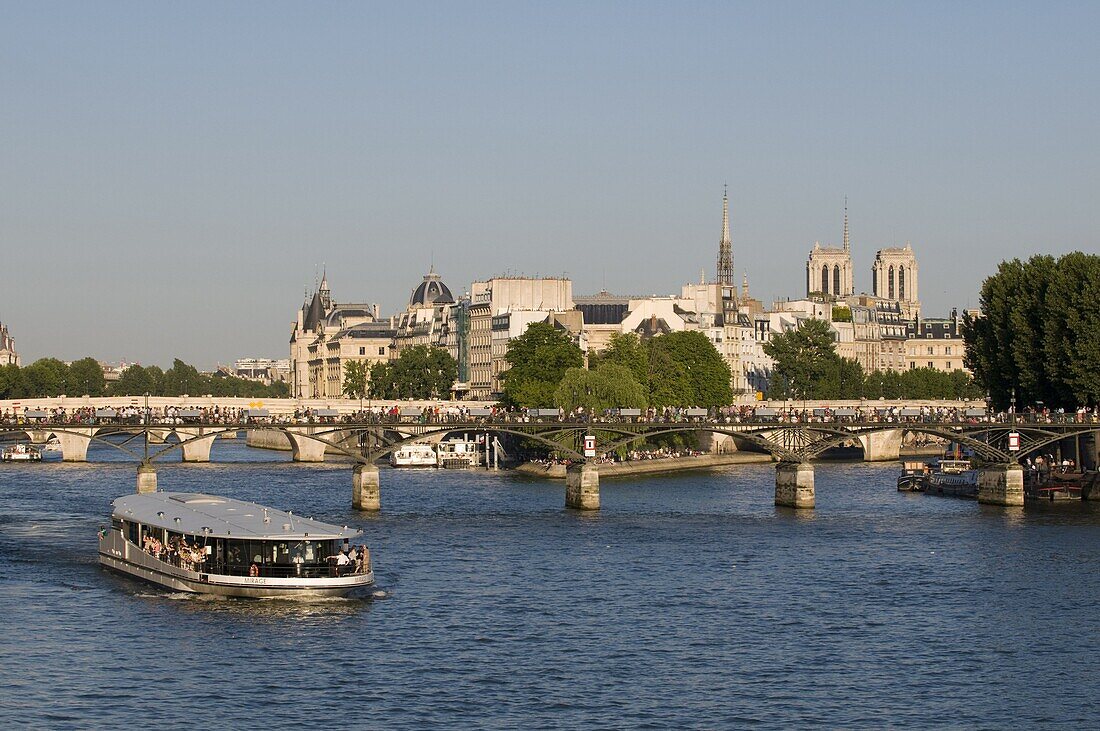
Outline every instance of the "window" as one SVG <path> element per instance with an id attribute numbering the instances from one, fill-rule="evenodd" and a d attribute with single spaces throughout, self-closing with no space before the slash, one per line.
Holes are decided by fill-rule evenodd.
<path id="1" fill-rule="evenodd" d="M 387 353 L 385 353 L 385 348 L 386 347 L 382 346 L 378 348 L 378 354 L 379 356 L 383 356 Z"/>
<path id="2" fill-rule="evenodd" d="M 903 266 L 898 269 L 899 277 L 899 299 L 905 299 L 905 270 Z"/>
<path id="3" fill-rule="evenodd" d="M 360 347 L 359 350 L 359 355 L 365 355 L 365 347 Z"/>
<path id="4" fill-rule="evenodd" d="M 947 371 L 952 369 L 952 365 L 951 361 L 947 361 L 946 364 Z"/>
<path id="5" fill-rule="evenodd" d="M 841 284 L 840 269 L 838 265 L 834 265 L 833 276 L 833 294 L 841 294 Z"/>
<path id="6" fill-rule="evenodd" d="M 828 266 L 824 265 L 822 268 L 821 283 L 821 289 L 822 293 L 829 293 L 829 273 Z"/>
<path id="7" fill-rule="evenodd" d="M 929 361 L 927 365 L 927 366 L 929 369 L 933 369 L 934 367 L 934 365 L 932 361 Z"/>
<path id="8" fill-rule="evenodd" d="M 951 355 L 951 346 L 945 346 L 945 354 L 947 355 Z"/>
<path id="9" fill-rule="evenodd" d="M 890 265 L 888 272 L 888 299 L 894 299 L 895 293 L 895 270 L 893 265 Z"/>
<path id="10" fill-rule="evenodd" d="M 930 355 L 934 355 L 934 347 L 930 345 L 927 349 L 927 354 Z"/>
<path id="11" fill-rule="evenodd" d="M 916 363 L 911 361 L 910 364 L 910 368 L 911 370 L 916 368 Z"/>

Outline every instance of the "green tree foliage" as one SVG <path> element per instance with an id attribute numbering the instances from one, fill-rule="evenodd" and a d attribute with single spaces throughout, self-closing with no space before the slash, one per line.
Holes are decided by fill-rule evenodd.
<path id="1" fill-rule="evenodd" d="M 446 398 L 457 377 L 457 364 L 448 352 L 440 348 L 420 345 L 403 350 L 397 360 L 392 363 L 393 377 L 398 393 L 397 398 L 414 398 L 419 399 Z"/>
<path id="2" fill-rule="evenodd" d="M 366 363 L 362 361 L 349 361 L 344 369 L 344 378 L 342 391 L 348 398 L 360 398 L 366 396 L 367 393 L 366 384 L 368 376 L 368 368 Z"/>
<path id="3" fill-rule="evenodd" d="M 1046 406 L 1071 409 L 1100 402 L 1100 330 L 1100 257 L 1077 252 L 1055 259 L 1049 256 L 1035 256 L 1025 262 L 1018 260 L 1002 262 L 996 273 L 984 281 L 980 297 L 981 316 L 965 318 L 966 365 L 974 372 L 977 383 L 986 388 L 996 407 L 1007 408 L 1015 390 L 1018 407 L 1023 408 L 1042 401 Z"/>
<path id="4" fill-rule="evenodd" d="M 145 393 L 155 394 L 157 386 L 155 379 L 142 365 L 132 365 L 124 370 L 117 381 L 111 384 L 108 390 L 111 395 L 141 395 Z"/>
<path id="5" fill-rule="evenodd" d="M 555 392 L 555 405 L 568 411 L 583 407 L 590 413 L 599 413 L 616 407 L 635 408 L 643 408 L 647 406 L 647 388 L 637 381 L 631 372 L 623 366 L 612 363 L 603 363 L 593 370 L 587 370 L 583 368 L 571 368 L 567 369 Z"/>
<path id="6" fill-rule="evenodd" d="M 523 335 L 510 341 L 506 359 L 510 367 L 500 375 L 504 383 L 502 401 L 508 405 L 528 407 L 547 407 L 554 403 L 556 389 L 568 369 L 581 367 L 584 361 L 582 352 L 566 333 L 547 323 L 531 323 Z"/>
<path id="7" fill-rule="evenodd" d="M 833 335 L 826 321 L 815 319 L 806 319 L 801 322 L 798 329 L 777 335 L 763 346 L 764 351 L 775 363 L 768 393 L 769 398 L 823 399 L 840 397 L 841 370 L 846 370 L 845 380 L 850 381 L 854 375 L 853 367 L 843 365 L 842 360 L 836 353 Z M 862 388 L 862 372 L 858 380 Z M 854 367 L 859 368 L 858 362 Z"/>
<path id="8" fill-rule="evenodd" d="M 66 393 L 73 395 L 101 396 L 105 391 L 105 382 L 102 368 L 94 358 L 87 357 L 70 363 L 66 380 Z"/>
<path id="9" fill-rule="evenodd" d="M 656 406 L 673 405 L 682 406 L 715 407 L 727 405 L 732 402 L 731 373 L 730 368 L 707 337 L 698 331 L 680 331 L 649 340 L 651 370 L 651 401 Z M 678 395 L 683 399 L 673 402 L 658 398 L 659 384 L 655 384 L 652 379 L 663 371 L 678 379 L 676 368 L 668 369 L 669 362 L 683 368 L 686 384 L 678 385 L 678 389 L 684 392 Z"/>
<path id="10" fill-rule="evenodd" d="M 22 369 L 13 364 L 0 366 L 0 398 L 4 399 L 23 398 L 28 397 L 28 388 L 23 375 Z"/>
<path id="11" fill-rule="evenodd" d="M 23 378 L 28 392 L 27 395 L 33 397 L 46 397 L 66 395 L 65 388 L 68 376 L 68 367 L 61 361 L 55 358 L 42 358 L 23 369 Z"/>
<path id="12" fill-rule="evenodd" d="M 416 346 L 403 350 L 398 359 L 389 363 L 374 363 L 369 370 L 368 392 L 373 398 L 390 399 L 403 399 L 407 398 L 422 399 L 447 398 L 457 376 L 457 363 L 445 349 L 426 346 Z"/>
<path id="13" fill-rule="evenodd" d="M 607 348 L 602 352 L 590 354 L 589 361 L 589 368 L 594 369 L 605 363 L 616 364 L 627 368 L 639 384 L 647 384 L 649 380 L 649 354 L 646 346 L 635 333 L 613 334 Z"/>

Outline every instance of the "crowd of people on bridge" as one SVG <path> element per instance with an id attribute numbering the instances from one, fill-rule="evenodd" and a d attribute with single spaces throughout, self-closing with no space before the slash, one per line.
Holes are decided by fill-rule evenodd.
<path id="1" fill-rule="evenodd" d="M 936 423 L 959 424 L 1004 423 L 1064 424 L 1069 423 L 1100 423 L 1100 407 L 1081 407 L 1074 411 L 1029 408 L 1015 412 L 998 412 L 973 402 L 950 406 L 903 406 L 872 403 L 845 407 L 809 407 L 786 402 L 780 406 L 738 405 L 710 409 L 679 407 L 636 409 L 609 409 L 595 412 L 585 409 L 535 409 L 497 406 L 476 409 L 458 402 L 417 408 L 395 405 L 362 408 L 342 414 L 332 408 L 320 409 L 298 407 L 286 413 L 257 409 L 215 406 L 192 407 L 176 405 L 146 408 L 135 404 L 93 407 L 35 409 L 27 406 L 0 411 L 0 425 L 62 424 L 91 426 L 148 424 L 163 425 L 203 424 L 212 425 L 258 425 L 399 423 L 444 424 L 513 423 L 517 424 L 553 422 L 583 424 L 610 423 L 716 423 L 721 424 L 764 423 L 850 424 L 857 423 Z"/>

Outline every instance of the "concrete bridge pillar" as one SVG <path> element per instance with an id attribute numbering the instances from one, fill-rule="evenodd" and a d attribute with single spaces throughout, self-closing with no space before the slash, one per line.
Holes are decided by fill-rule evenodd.
<path id="1" fill-rule="evenodd" d="M 598 510 L 600 506 L 599 481 L 599 474 L 597 466 L 588 462 L 568 467 L 566 475 L 566 507 L 581 510 Z"/>
<path id="2" fill-rule="evenodd" d="M 291 445 L 293 462 L 324 462 L 326 446 L 324 442 L 302 435 L 314 433 L 315 427 L 310 426 L 306 427 L 290 427 L 285 430 Z"/>
<path id="3" fill-rule="evenodd" d="M 32 444 L 45 444 L 49 439 L 51 432 L 39 430 L 31 430 L 26 432 Z"/>
<path id="4" fill-rule="evenodd" d="M 882 431 L 877 431 L 861 435 L 859 439 L 864 451 L 864 461 L 870 462 L 885 461 L 899 461 L 904 432 L 901 428 Z"/>
<path id="5" fill-rule="evenodd" d="M 148 431 L 148 442 L 151 444 L 164 444 L 172 430 L 169 428 L 150 428 Z"/>
<path id="6" fill-rule="evenodd" d="M 185 428 L 176 427 L 175 431 L 181 443 L 182 457 L 182 462 L 209 462 L 211 448 L 222 429 L 205 429 L 201 427 Z"/>
<path id="7" fill-rule="evenodd" d="M 66 462 L 86 462 L 88 449 L 92 438 L 97 432 L 99 428 L 84 428 L 74 427 L 65 432 L 55 433 L 62 449 L 62 459 Z"/>
<path id="8" fill-rule="evenodd" d="M 781 462 L 776 465 L 775 505 L 785 507 L 800 509 L 811 509 L 815 507 L 815 494 L 814 467 L 808 463 L 795 463 Z"/>
<path id="9" fill-rule="evenodd" d="M 353 469 L 353 508 L 364 511 L 380 511 L 380 489 L 379 470 L 377 466 L 372 464 L 357 464 Z"/>
<path id="10" fill-rule="evenodd" d="M 979 485 L 978 502 L 982 504 L 1005 506 L 1024 506 L 1023 469 L 1018 463 L 1008 465 L 992 465 L 980 468 L 978 478 Z"/>
<path id="11" fill-rule="evenodd" d="M 140 464 L 137 470 L 137 493 L 141 494 L 157 492 L 157 474 L 152 464 Z"/>

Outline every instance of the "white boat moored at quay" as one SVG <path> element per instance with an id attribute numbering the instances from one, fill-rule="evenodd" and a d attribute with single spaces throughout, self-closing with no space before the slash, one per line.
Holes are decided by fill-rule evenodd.
<path id="1" fill-rule="evenodd" d="M 104 566 L 173 590 L 226 596 L 250 598 L 340 596 L 374 583 L 369 550 L 364 546 L 353 546 L 351 542 L 363 533 L 359 530 L 332 525 L 252 503 L 201 493 L 154 492 L 120 497 L 114 501 L 110 527 L 99 531 L 99 560 Z"/>
<path id="2" fill-rule="evenodd" d="M 42 461 L 42 455 L 40 449 L 33 445 L 25 444 L 17 444 L 4 448 L 0 456 L 0 460 L 7 462 L 26 461 Z"/>
<path id="3" fill-rule="evenodd" d="M 392 467 L 437 467 L 437 453 L 431 444 L 413 443 L 400 447 L 391 454 L 390 461 Z"/>

